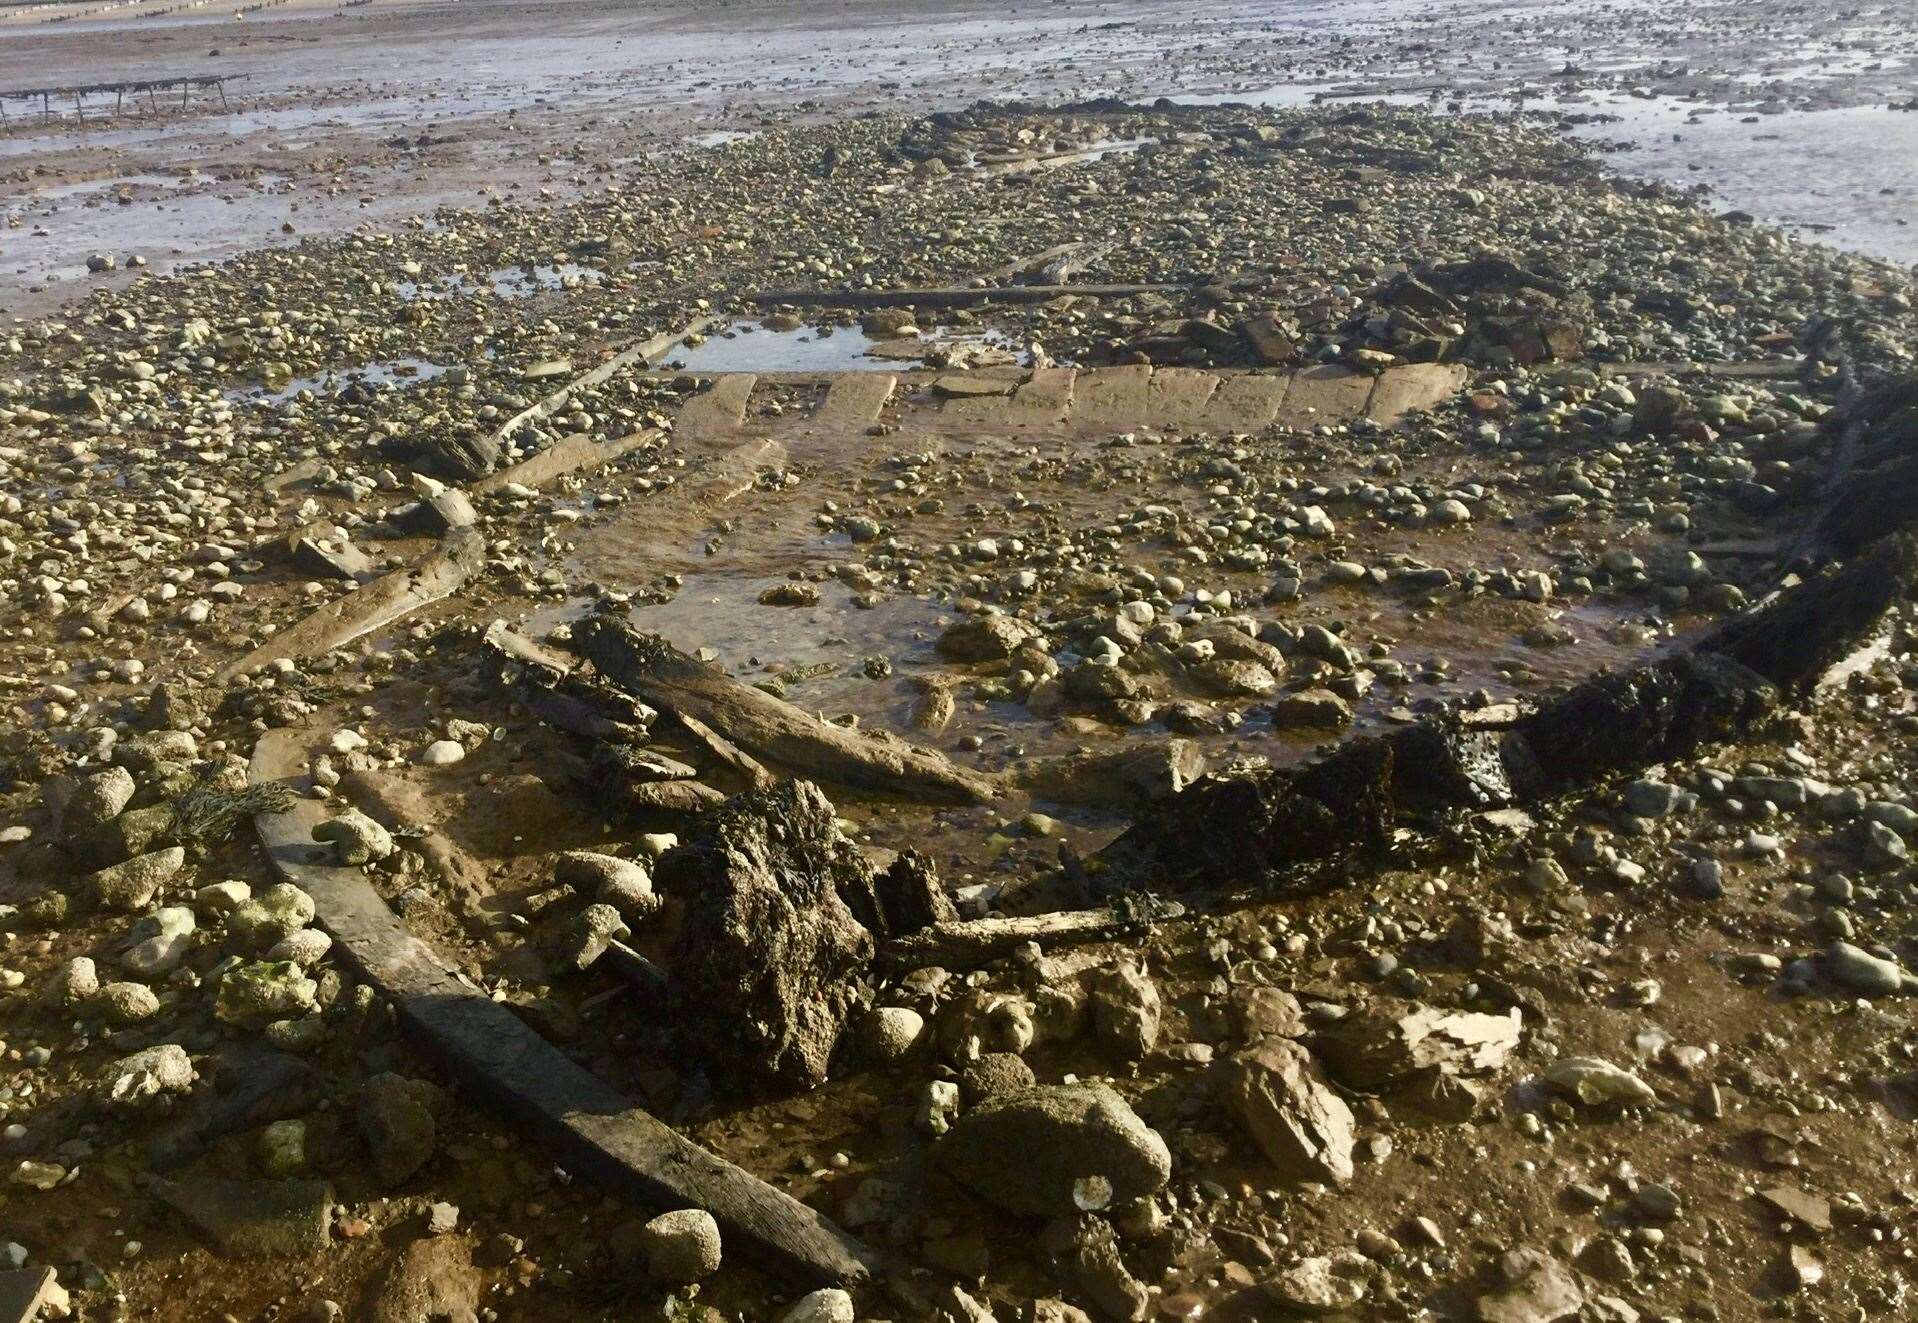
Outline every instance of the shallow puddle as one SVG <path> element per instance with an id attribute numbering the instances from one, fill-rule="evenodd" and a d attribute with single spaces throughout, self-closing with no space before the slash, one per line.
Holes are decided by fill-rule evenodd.
<path id="1" fill-rule="evenodd" d="M 820 372 L 882 370 L 885 365 L 870 355 L 878 343 L 858 327 L 802 326 L 793 330 L 770 330 L 757 320 L 734 321 L 698 345 L 682 346 L 671 355 L 664 366 L 681 370 L 704 373 L 745 372 Z"/>
<path id="2" fill-rule="evenodd" d="M 260 385 L 237 388 L 226 392 L 229 399 L 271 407 L 284 403 L 306 390 L 318 395 L 334 394 L 350 385 L 359 383 L 377 387 L 408 388 L 431 380 L 451 370 L 450 366 L 423 359 L 405 357 L 369 363 L 353 368 L 328 370 L 317 374 L 295 378 L 275 391 Z"/>

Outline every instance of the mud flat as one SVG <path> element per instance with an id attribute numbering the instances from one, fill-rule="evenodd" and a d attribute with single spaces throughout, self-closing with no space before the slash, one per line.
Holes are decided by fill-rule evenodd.
<path id="1" fill-rule="evenodd" d="M 38 5 L 1 15 L 0 89 L 210 72 L 232 75 L 227 104 L 202 91 L 187 104 L 93 97 L 82 123 L 69 102 L 49 124 L 38 100 L 13 100 L 0 141 L 0 285 L 13 311 L 47 310 L 100 282 L 123 281 L 130 256 L 156 271 L 370 223 L 389 226 L 496 199 L 565 198 L 638 179 L 655 153 L 718 147 L 766 127 L 876 109 L 915 113 L 995 98 L 1173 97 L 1289 105 L 1377 100 L 1483 114 L 1522 110 L 1583 139 L 1619 145 L 1622 172 L 1676 186 L 1713 188 L 1721 206 L 1792 226 L 1821 241 L 1909 264 L 1918 257 L 1908 218 L 1918 178 L 1911 126 L 1913 32 L 1896 12 L 1859 13 L 1840 26 L 1793 4 L 1689 6 L 1677 16 L 1637 3 L 1590 13 L 1559 6 L 1313 3 L 1284 9 L 1220 2 L 1166 11 L 1138 4 L 832 6 L 561 3 L 409 3 L 162 6 Z"/>

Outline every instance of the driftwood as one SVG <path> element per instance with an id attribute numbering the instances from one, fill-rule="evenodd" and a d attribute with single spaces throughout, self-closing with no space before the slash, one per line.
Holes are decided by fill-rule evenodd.
<path id="1" fill-rule="evenodd" d="M 488 474 L 470 485 L 472 495 L 487 495 L 513 484 L 536 489 L 574 472 L 600 467 L 658 439 L 662 434 L 656 429 L 645 429 L 600 443 L 585 433 L 567 436 L 547 448 L 511 467 Z"/>
<path id="2" fill-rule="evenodd" d="M 1120 299 L 1147 295 L 1189 293 L 1190 287 L 1179 284 L 1109 284 L 1068 286 L 1006 285 L 971 287 L 945 287 L 910 289 L 808 290 L 765 291 L 749 295 L 750 301 L 761 306 L 783 305 L 864 308 L 900 306 L 935 307 L 970 306 L 985 303 L 1041 303 L 1067 295 L 1099 299 Z"/>
<path id="3" fill-rule="evenodd" d="M 509 439 L 525 424 L 548 417 L 566 404 L 576 392 L 600 384 L 633 364 L 649 366 L 689 336 L 703 330 L 718 319 L 706 316 L 697 320 L 680 330 L 652 337 L 623 350 L 596 367 L 571 379 L 567 383 L 511 417 L 480 441 L 481 450 L 489 449 L 494 458 Z M 485 469 L 464 476 L 478 477 L 491 467 L 490 460 Z"/>
<path id="4" fill-rule="evenodd" d="M 469 985 L 402 925 L 358 868 L 337 867 L 311 834 L 326 814 L 319 801 L 301 798 L 289 812 L 259 814 L 255 826 L 277 872 L 314 898 L 317 922 L 332 935 L 342 958 L 391 1002 L 405 1031 L 478 1100 L 502 1111 L 550 1150 L 566 1170 L 599 1181 L 615 1194 L 658 1208 L 701 1207 L 713 1214 L 729 1237 L 737 1237 L 771 1262 L 804 1281 L 854 1284 L 869 1280 L 879 1262 L 870 1250 L 813 1210 L 687 1140 L 553 1047 L 507 1009 Z M 295 782 L 304 763 L 304 750 L 288 731 L 273 731 L 255 747 L 250 776 L 255 784 Z"/>
<path id="5" fill-rule="evenodd" d="M 469 527 L 451 530 L 436 549 L 412 566 L 393 572 L 323 606 L 287 630 L 283 630 L 222 672 L 224 682 L 280 659 L 300 659 L 327 653 L 455 592 L 481 566 L 486 543 L 477 531 Z"/>
<path id="6" fill-rule="evenodd" d="M 1849 653 L 1918 577 L 1918 551 L 1903 537 L 1885 540 L 1855 562 L 1784 589 L 1674 655 L 1594 678 L 1502 726 L 1468 726 L 1444 717 L 1342 745 L 1318 763 L 1240 777 L 1208 779 L 1152 810 L 1090 861 L 1097 888 L 1223 886 L 1269 881 L 1297 887 L 1321 882 L 1323 873 L 1375 860 L 1388 851 L 1400 826 L 1439 815 L 1538 804 L 1592 783 L 1691 754 L 1705 745 L 1738 737 L 1774 710 L 1784 695 L 1806 691 Z"/>
<path id="7" fill-rule="evenodd" d="M 1041 799 L 1070 804 L 1143 805 L 1180 792 L 1205 774 L 1206 760 L 1202 748 L 1194 741 L 1176 738 L 1111 750 L 1089 751 L 1015 764 L 1005 775 L 1011 783 Z"/>
<path id="8" fill-rule="evenodd" d="M 575 627 L 574 642 L 607 681 L 660 709 L 693 718 L 749 752 L 805 774 L 851 786 L 937 803 L 987 802 L 995 797 L 999 789 L 991 778 L 959 767 L 938 753 L 891 738 L 866 735 L 833 725 L 679 651 L 660 636 L 645 634 L 612 617 L 598 615 Z"/>
<path id="9" fill-rule="evenodd" d="M 1032 941 L 1042 947 L 1099 941 L 1115 936 L 1128 925 L 1110 909 L 1063 911 L 1040 915 L 941 922 L 890 941 L 879 953 L 879 962 L 887 968 L 899 970 L 935 965 L 952 970 L 967 970 L 987 964 Z"/>

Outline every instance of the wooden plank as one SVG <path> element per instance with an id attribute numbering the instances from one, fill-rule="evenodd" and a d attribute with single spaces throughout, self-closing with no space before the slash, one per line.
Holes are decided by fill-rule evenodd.
<path id="1" fill-rule="evenodd" d="M 825 398 L 810 421 L 815 426 L 833 428 L 863 428 L 877 421 L 885 406 L 891 399 L 897 380 L 893 374 L 873 372 L 844 373 L 833 379 Z"/>
<path id="2" fill-rule="evenodd" d="M 713 324 L 718 319 L 711 316 L 698 319 L 680 330 L 655 336 L 627 348 L 598 366 L 574 378 L 558 389 L 511 417 L 487 438 L 487 443 L 495 453 L 525 424 L 549 416 L 569 402 L 575 392 L 602 383 L 633 364 L 650 365 L 686 338 Z"/>
<path id="3" fill-rule="evenodd" d="M 1450 398 L 1466 383 L 1469 373 L 1460 365 L 1425 363 L 1389 367 L 1378 379 L 1366 407 L 1365 416 L 1382 425 L 1391 425 L 1409 411 L 1430 409 Z"/>
<path id="4" fill-rule="evenodd" d="M 1217 374 L 1203 369 L 1179 367 L 1161 367 L 1154 370 L 1147 387 L 1147 418 L 1150 425 L 1168 429 L 1186 429 L 1198 427 L 1205 410 L 1220 381 Z"/>
<path id="5" fill-rule="evenodd" d="M 1206 405 L 1198 425 L 1205 430 L 1221 432 L 1255 432 L 1271 424 L 1282 406 L 1289 389 L 1290 375 L 1285 373 L 1241 373 L 1222 376 L 1218 388 Z"/>
<path id="6" fill-rule="evenodd" d="M 764 291 L 747 297 L 758 306 L 792 305 L 797 306 L 864 308 L 901 306 L 928 307 L 972 306 L 985 303 L 1041 303 L 1067 295 L 1096 299 L 1117 299 L 1159 294 L 1187 293 L 1191 287 L 1178 284 L 1109 284 L 1101 285 L 1045 286 L 1000 285 L 973 287 L 944 287 L 905 289 L 807 290 Z"/>
<path id="7" fill-rule="evenodd" d="M 1145 415 L 1148 383 L 1152 375 L 1152 368 L 1144 364 L 1082 370 L 1074 385 L 1072 425 L 1079 430 L 1117 433 L 1140 426 Z"/>
<path id="8" fill-rule="evenodd" d="M 587 434 L 574 434 L 563 438 L 546 449 L 513 466 L 485 476 L 470 485 L 469 491 L 475 495 L 487 495 L 512 484 L 538 489 L 574 472 L 597 468 L 656 440 L 663 434 L 656 429 L 645 429 L 601 443 Z"/>
<path id="9" fill-rule="evenodd" d="M 1350 421 L 1361 415 L 1373 389 L 1374 378 L 1342 365 L 1324 364 L 1303 369 L 1295 373 L 1274 421 L 1281 425 L 1296 428 L 1308 428 L 1322 424 Z"/>
<path id="10" fill-rule="evenodd" d="M 743 423 L 751 392 L 756 382 L 756 375 L 748 373 L 736 373 L 719 376 L 708 390 L 694 396 L 682 406 L 676 424 L 679 429 L 697 435 L 721 435 L 738 430 Z"/>
<path id="11" fill-rule="evenodd" d="M 289 812 L 259 814 L 255 825 L 275 870 L 314 899 L 317 923 L 333 937 L 341 958 L 391 1002 L 405 1032 L 477 1100 L 506 1114 L 551 1152 L 560 1165 L 648 1208 L 704 1207 L 730 1237 L 737 1237 L 796 1279 L 850 1285 L 868 1281 L 879 1265 L 872 1251 L 813 1210 L 686 1139 L 550 1045 L 512 1012 L 466 982 L 406 929 L 359 869 L 337 866 L 311 833 L 327 815 L 322 802 L 301 797 Z M 301 784 L 307 754 L 294 731 L 271 730 L 256 744 L 250 770 L 252 783 Z"/>
<path id="12" fill-rule="evenodd" d="M 46 1267 L 33 1267 L 25 1269 L 0 1272 L 0 1323 L 35 1323 L 48 1305 L 58 1303 L 63 1307 L 59 1314 L 63 1318 L 68 1292 L 58 1285 L 56 1271 Z"/>
<path id="13" fill-rule="evenodd" d="M 872 735 L 834 725 L 678 650 L 660 636 L 644 633 L 612 616 L 591 616 L 573 628 L 574 646 L 592 662 L 604 680 L 652 706 L 680 717 L 689 716 L 752 754 L 820 779 L 930 803 L 982 803 L 992 801 L 1001 787 L 992 777 L 959 766 L 941 754 L 886 735 Z"/>
<path id="14" fill-rule="evenodd" d="M 450 596 L 478 569 L 485 555 L 485 541 L 473 527 L 461 527 L 449 532 L 438 547 L 413 565 L 384 576 L 317 609 L 290 628 L 279 633 L 221 672 L 222 683 L 281 659 L 299 659 L 323 654 L 394 622 L 420 608 Z"/>

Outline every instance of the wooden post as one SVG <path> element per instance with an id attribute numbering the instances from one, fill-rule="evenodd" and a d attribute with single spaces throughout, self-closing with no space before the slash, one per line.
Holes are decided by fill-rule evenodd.
<path id="1" fill-rule="evenodd" d="M 216 81 L 215 85 L 220 97 L 221 104 L 224 111 L 229 108 L 227 100 L 224 94 L 224 79 Z"/>
<path id="2" fill-rule="evenodd" d="M 74 98 L 76 106 L 76 115 L 81 125 L 85 124 L 83 103 L 81 95 L 77 90 L 74 94 Z"/>

